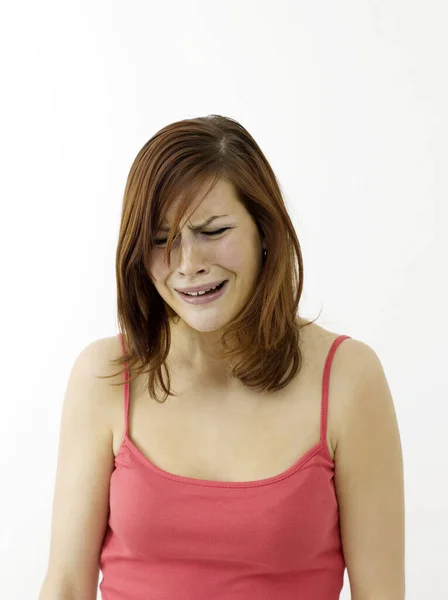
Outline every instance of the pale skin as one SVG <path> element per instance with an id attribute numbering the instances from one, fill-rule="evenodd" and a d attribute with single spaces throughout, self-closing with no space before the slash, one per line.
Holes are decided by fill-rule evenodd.
<path id="1" fill-rule="evenodd" d="M 355 565 L 365 561 L 378 573 L 376 562 L 382 563 L 387 556 L 390 565 L 397 567 L 395 576 L 390 575 L 391 581 L 400 579 L 399 563 L 404 554 L 391 532 L 401 533 L 399 523 L 403 524 L 403 503 L 399 501 L 403 494 L 401 449 L 392 399 L 381 364 L 373 351 L 365 346 L 355 349 L 359 366 L 352 381 L 357 391 L 345 396 L 347 418 L 342 422 L 335 450 L 337 490 L 340 497 L 341 525 L 344 531 L 345 553 L 352 568 L 352 589 L 361 597 L 363 587 L 370 588 L 362 579 L 357 582 Z M 189 366 L 214 383 L 219 379 L 222 386 L 222 365 L 210 359 L 219 326 L 235 311 L 244 305 L 255 276 L 261 266 L 259 260 L 262 242 L 251 216 L 235 198 L 229 185 L 221 181 L 193 215 L 194 221 L 199 223 L 212 214 L 228 214 L 232 216 L 218 219 L 213 229 L 230 225 L 234 228 L 223 233 L 212 242 L 190 231 L 186 224 L 181 231 L 182 241 L 173 249 L 171 266 L 166 265 L 161 258 L 162 248 L 155 256 L 151 267 L 157 289 L 164 299 L 183 318 L 177 334 L 182 356 L 192 356 Z M 170 288 L 209 281 L 228 277 L 235 286 L 235 292 L 228 295 L 226 303 L 210 305 L 210 311 L 186 304 L 172 293 Z M 359 547 L 367 545 L 377 551 L 375 563 L 372 556 L 364 557 L 354 548 L 350 556 L 350 541 L 360 544 L 360 532 L 367 536 Z M 365 521 L 363 526 L 349 527 L 355 516 Z M 381 492 L 387 495 L 388 501 L 383 507 L 379 502 Z M 384 521 L 383 527 L 378 528 L 375 511 Z M 376 478 L 366 470 L 366 462 L 374 470 Z M 387 548 L 390 544 L 390 552 L 396 552 L 395 561 L 388 555 Z M 387 578 L 377 578 L 376 585 L 383 585 Z M 354 339 L 343 344 L 360 345 Z M 350 485 L 354 486 L 350 494 L 344 493 Z M 383 482 L 385 490 L 377 487 Z M 373 527 L 368 531 L 368 522 Z"/>
<path id="2" fill-rule="evenodd" d="M 220 385 L 231 385 L 231 378 L 222 379 L 223 367 L 222 360 L 214 358 L 224 325 L 243 308 L 253 290 L 262 266 L 262 251 L 266 243 L 260 236 L 253 218 L 235 196 L 232 185 L 221 179 L 198 207 L 181 222 L 179 238 L 174 242 L 171 251 L 171 265 L 164 262 L 166 244 L 156 244 L 148 267 L 157 290 L 166 303 L 181 317 L 179 324 L 172 327 L 172 350 L 171 354 L 189 366 Z M 229 280 L 225 299 L 208 305 L 196 306 L 185 303 L 178 295 L 175 289 L 210 283 L 225 279 Z M 201 230 L 193 231 L 189 227 L 201 225 L 213 216 L 220 216 Z M 168 212 L 167 220 L 170 225 L 177 205 L 173 204 Z M 157 233 L 157 240 L 166 240 L 168 233 L 161 231 Z M 217 235 L 209 234 L 218 231 Z"/>
<path id="3" fill-rule="evenodd" d="M 181 223 L 180 236 L 173 245 L 170 268 L 162 259 L 164 249 L 157 250 L 150 267 L 159 293 L 182 319 L 173 329 L 173 344 L 168 363 L 173 367 L 173 389 L 181 394 L 160 405 L 147 397 L 144 378 L 131 383 L 130 433 L 134 442 L 154 462 L 169 472 L 205 479 L 242 480 L 259 479 L 282 472 L 317 441 L 319 429 L 320 388 L 324 360 L 336 334 L 315 324 L 304 329 L 301 340 L 304 362 L 301 373 L 286 390 L 272 397 L 249 390 L 230 378 L 230 369 L 213 355 L 219 343 L 219 331 L 244 305 L 262 267 L 263 242 L 251 217 L 234 196 L 230 187 L 223 182 Z M 393 400 L 381 362 L 372 348 L 360 341 L 348 338 L 339 346 L 332 365 L 329 404 L 327 445 L 335 463 L 335 489 L 338 501 L 342 542 L 352 600 L 404 600 L 404 495 L 402 450 Z M 95 600 L 99 573 L 99 558 L 108 516 L 109 481 L 124 433 L 123 412 L 123 387 L 111 388 L 108 383 L 121 381 L 120 376 L 107 380 L 94 379 L 94 375 L 114 373 L 107 361 L 121 354 L 116 336 L 93 341 L 80 353 L 71 370 L 63 405 L 48 571 L 38 600 Z M 173 287 L 195 285 L 223 278 L 230 282 L 225 302 L 204 308 L 186 304 L 173 292 Z M 210 232 L 227 226 L 233 228 L 212 238 L 188 229 L 188 224 L 198 225 L 211 215 L 228 214 L 204 228 Z M 265 436 L 268 427 L 279 435 Z M 236 452 L 248 460 L 235 460 Z M 179 433 L 189 431 L 188 437 Z"/>

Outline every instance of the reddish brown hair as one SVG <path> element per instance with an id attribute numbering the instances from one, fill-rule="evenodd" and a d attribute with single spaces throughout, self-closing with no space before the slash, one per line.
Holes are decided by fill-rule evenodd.
<path id="1" fill-rule="evenodd" d="M 171 342 L 169 320 L 176 315 L 157 292 L 147 268 L 158 227 L 174 199 L 179 199 L 179 206 L 167 240 L 166 257 L 169 262 L 171 246 L 179 223 L 188 208 L 195 202 L 199 203 L 220 178 L 232 183 L 238 198 L 255 220 L 261 236 L 265 238 L 267 253 L 255 293 L 237 317 L 226 325 L 222 340 L 224 359 L 232 359 L 232 374 L 248 387 L 271 391 L 279 390 L 287 385 L 301 368 L 302 357 L 299 345 L 299 329 L 309 324 L 298 326 L 297 311 L 303 288 L 303 264 L 300 244 L 289 216 L 275 174 L 260 148 L 246 129 L 233 119 L 218 115 L 209 115 L 175 122 L 159 130 L 139 151 L 131 167 L 125 187 L 118 244 L 116 254 L 117 306 L 119 327 L 123 334 L 125 354 L 112 361 L 113 364 L 126 365 L 135 376 L 147 371 L 149 394 L 159 403 L 172 395 L 169 372 L 165 362 L 168 356 Z M 163 400 L 158 400 L 155 389 L 157 383 L 165 394 Z"/>

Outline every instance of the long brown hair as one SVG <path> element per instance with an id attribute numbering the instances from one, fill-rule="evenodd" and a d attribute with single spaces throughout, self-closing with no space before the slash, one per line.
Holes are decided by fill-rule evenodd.
<path id="1" fill-rule="evenodd" d="M 299 345 L 299 330 L 313 321 L 300 326 L 296 318 L 303 287 L 303 263 L 300 245 L 286 208 L 276 176 L 262 151 L 248 131 L 234 119 L 214 114 L 208 116 L 181 120 L 163 127 L 139 151 L 131 167 L 125 187 L 118 243 L 116 252 L 117 314 L 125 352 L 110 363 L 126 367 L 137 376 L 143 372 L 148 372 L 148 392 L 158 402 L 163 402 L 171 395 L 170 376 L 166 363 L 171 343 L 169 321 L 177 315 L 164 301 L 155 288 L 148 268 L 156 232 L 173 200 L 179 199 L 179 206 L 167 240 L 166 259 L 169 263 L 171 246 L 180 220 L 194 201 L 200 202 L 220 178 L 232 183 L 238 198 L 255 220 L 260 233 L 265 238 L 267 253 L 257 285 L 257 293 L 252 295 L 246 306 L 224 329 L 222 341 L 224 359 L 232 359 L 232 374 L 247 387 L 270 391 L 280 390 L 290 382 L 300 369 L 303 360 Z M 163 400 L 158 399 L 155 390 L 156 383 L 165 393 Z"/>

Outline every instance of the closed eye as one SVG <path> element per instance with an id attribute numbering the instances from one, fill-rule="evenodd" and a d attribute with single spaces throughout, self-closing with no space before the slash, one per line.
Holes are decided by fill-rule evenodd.
<path id="1" fill-rule="evenodd" d="M 203 231 L 202 233 L 207 236 L 212 236 L 220 234 L 229 229 L 231 229 L 229 227 L 225 227 L 214 231 Z M 164 239 L 155 239 L 154 242 L 157 245 L 165 243 L 167 240 L 166 238 Z"/>

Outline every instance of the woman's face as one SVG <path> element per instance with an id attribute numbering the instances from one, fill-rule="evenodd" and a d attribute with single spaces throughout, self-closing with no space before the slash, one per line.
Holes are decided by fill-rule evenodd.
<path id="1" fill-rule="evenodd" d="M 253 218 L 236 196 L 233 185 L 225 180 L 221 179 L 193 212 L 184 216 L 180 223 L 180 230 L 171 247 L 170 266 L 164 259 L 168 231 L 162 229 L 157 231 L 149 265 L 150 274 L 157 290 L 162 298 L 187 325 L 199 332 L 207 332 L 216 331 L 223 327 L 243 309 L 252 293 L 256 292 L 256 285 L 262 266 L 263 242 Z M 228 280 L 220 296 L 204 304 L 194 304 L 186 302 L 183 295 L 176 290 L 205 285 Z M 173 206 L 168 210 L 166 228 L 170 226 L 177 206 Z M 202 224 L 213 216 L 219 216 L 207 225 Z M 199 229 L 191 230 L 192 225 Z"/>

